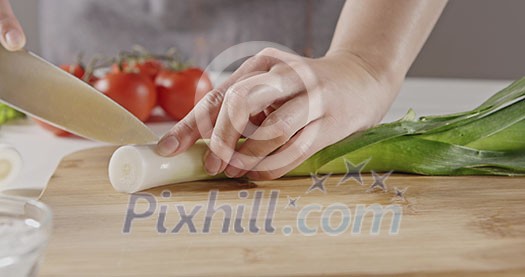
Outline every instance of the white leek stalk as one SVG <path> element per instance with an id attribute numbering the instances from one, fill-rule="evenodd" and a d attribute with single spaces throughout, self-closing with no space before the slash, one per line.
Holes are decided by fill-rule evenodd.
<path id="1" fill-rule="evenodd" d="M 206 174 L 203 165 L 202 157 L 207 149 L 207 145 L 202 142 L 194 145 L 184 152 L 172 157 L 163 157 L 157 154 L 154 145 L 124 146 L 116 150 L 111 159 L 109 165 L 109 178 L 111 183 L 115 190 L 122 192 L 131 193 L 155 187 L 173 183 L 194 181 L 213 178 Z"/>

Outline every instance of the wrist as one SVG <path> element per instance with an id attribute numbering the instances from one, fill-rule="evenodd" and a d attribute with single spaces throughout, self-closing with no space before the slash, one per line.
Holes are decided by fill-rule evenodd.
<path id="1" fill-rule="evenodd" d="M 371 75 L 374 79 L 383 84 L 396 87 L 400 85 L 405 78 L 408 68 L 405 69 L 394 63 L 393 59 L 386 58 L 381 55 L 376 55 L 362 51 L 357 51 L 349 49 L 330 49 L 325 56 L 329 58 L 331 57 L 335 57 L 339 60 L 345 60 L 357 63 Z"/>

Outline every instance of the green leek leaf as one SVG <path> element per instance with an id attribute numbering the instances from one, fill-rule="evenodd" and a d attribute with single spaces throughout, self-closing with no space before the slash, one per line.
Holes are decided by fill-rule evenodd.
<path id="1" fill-rule="evenodd" d="M 525 78 L 522 78 L 499 92 L 471 111 L 447 115 L 415 118 L 415 113 L 411 110 L 401 119 L 392 123 L 382 124 L 370 129 L 356 133 L 337 143 L 321 150 L 287 175 L 292 176 L 305 175 L 310 172 L 327 173 L 346 173 L 345 159 L 355 164 L 368 160 L 365 171 L 393 171 L 429 175 L 505 175 L 510 176 L 525 175 Z"/>

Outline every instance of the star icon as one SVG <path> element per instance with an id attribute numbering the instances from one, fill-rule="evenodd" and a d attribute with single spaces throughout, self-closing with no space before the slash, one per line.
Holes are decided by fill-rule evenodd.
<path id="1" fill-rule="evenodd" d="M 363 184 L 362 175 L 361 173 L 363 169 L 370 160 L 371 159 L 365 160 L 367 161 L 362 162 L 356 166 L 351 162 L 345 158 L 344 161 L 347 169 L 346 173 L 342 178 L 337 185 L 338 186 L 346 182 L 351 179 L 353 179 L 357 181 L 362 187 Z"/>
<path id="2" fill-rule="evenodd" d="M 287 196 L 288 202 L 288 203 L 285 208 L 285 209 L 290 208 L 295 208 L 293 209 L 297 208 L 297 201 L 302 197 L 298 196 L 297 198 L 292 198 L 289 196 Z"/>
<path id="3" fill-rule="evenodd" d="M 310 193 L 311 192 L 314 190 L 318 190 L 326 194 L 326 190 L 325 185 L 326 180 L 331 176 L 331 174 L 327 174 L 321 177 L 320 177 L 316 174 L 310 174 L 312 179 L 312 184 L 308 189 L 306 193 Z"/>
<path id="4" fill-rule="evenodd" d="M 392 198 L 392 202 L 408 202 L 406 198 L 405 199 L 405 194 L 408 188 L 409 187 L 407 187 L 403 189 L 399 189 L 398 187 L 394 187 L 394 197 Z"/>
<path id="5" fill-rule="evenodd" d="M 383 190 L 383 192 L 387 192 L 388 191 L 387 187 L 385 183 L 386 179 L 391 175 L 393 171 L 388 172 L 381 176 L 374 171 L 372 171 L 373 179 L 374 177 L 374 182 L 369 188 L 367 191 L 368 192 L 372 192 L 376 190 L 377 189 Z"/>

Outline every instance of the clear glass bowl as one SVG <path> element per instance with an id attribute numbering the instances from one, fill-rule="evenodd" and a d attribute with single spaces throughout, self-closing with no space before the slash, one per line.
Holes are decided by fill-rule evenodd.
<path id="1" fill-rule="evenodd" d="M 46 246 L 52 230 L 52 214 L 50 209 L 44 204 L 39 201 L 16 197 L 8 196 L 0 196 L 0 276 L 36 276 L 43 251 Z"/>

